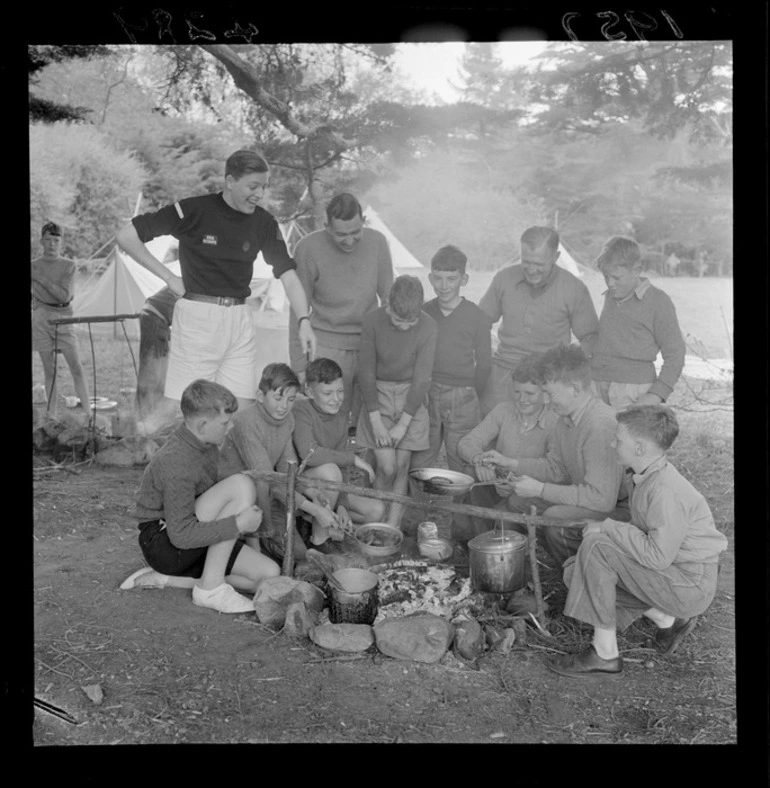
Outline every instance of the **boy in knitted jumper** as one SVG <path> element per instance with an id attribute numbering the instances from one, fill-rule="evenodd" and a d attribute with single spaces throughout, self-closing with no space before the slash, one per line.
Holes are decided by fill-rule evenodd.
<path id="1" fill-rule="evenodd" d="M 685 362 L 685 346 L 674 305 L 669 296 L 641 275 L 641 257 L 638 244 L 630 238 L 615 235 L 606 241 L 596 262 L 608 285 L 599 324 L 599 332 L 591 363 L 594 393 L 615 409 L 633 404 L 644 405 L 664 403 L 680 377 Z M 664 360 L 660 372 L 656 373 L 654 362 L 659 352 Z"/>
<path id="2" fill-rule="evenodd" d="M 357 431 L 357 444 L 373 450 L 376 462 L 374 488 L 405 495 L 408 487 L 408 474 L 412 452 L 429 448 L 429 417 L 426 405 L 427 395 L 430 385 L 437 338 L 436 322 L 422 310 L 424 288 L 417 277 L 405 275 L 396 278 L 390 291 L 387 304 L 366 314 L 363 320 L 358 373 L 364 405 L 359 416 Z M 386 522 L 396 528 L 400 523 L 402 504 L 392 502 Z"/>
<path id="3" fill-rule="evenodd" d="M 256 394 L 256 402 L 237 414 L 233 420 L 233 426 L 222 447 L 219 465 L 219 477 L 225 478 L 239 472 L 260 473 L 276 471 L 286 473 L 288 460 L 297 461 L 292 439 L 295 424 L 292 410 L 300 388 L 299 380 L 291 368 L 284 363 L 270 363 L 263 371 Z M 258 541 L 266 553 L 277 559 L 283 558 L 285 539 L 285 516 L 287 503 L 286 490 L 257 480 L 257 503 L 263 511 L 265 520 Z M 327 539 L 330 531 L 340 533 L 340 522 L 318 491 L 312 491 L 305 495 L 295 491 L 294 508 L 312 518 L 313 537 L 299 530 L 295 532 L 294 545 L 295 557 L 298 561 L 305 557 L 307 542 L 319 544 Z M 298 518 L 297 525 L 304 527 Z"/>
<path id="4" fill-rule="evenodd" d="M 619 673 L 624 669 L 617 642 L 617 634 L 642 615 L 657 625 L 654 641 L 659 652 L 672 653 L 695 626 L 697 616 L 706 610 L 716 594 L 719 556 L 727 547 L 727 538 L 717 529 L 705 498 L 667 460 L 666 453 L 680 431 L 673 411 L 662 405 L 632 406 L 618 413 L 614 446 L 618 463 L 629 468 L 631 522 L 619 522 L 611 518 L 589 522 L 583 530 L 583 540 L 575 557 L 569 559 L 564 568 L 564 580 L 569 589 L 564 614 L 595 627 L 591 646 L 580 654 L 557 657 L 547 662 L 552 671 L 570 677 Z"/>
<path id="5" fill-rule="evenodd" d="M 184 420 L 154 456 L 145 470 L 136 499 L 135 515 L 139 521 L 139 544 L 149 566 L 134 572 L 120 585 L 121 589 L 175 587 L 192 589 L 193 604 L 228 613 L 242 613 L 254 610 L 252 602 L 236 592 L 235 588 L 253 593 L 262 579 L 280 574 L 278 565 L 245 543 L 244 535 L 256 532 L 262 521 L 262 513 L 255 505 L 256 490 L 253 482 L 242 473 L 217 482 L 218 448 L 227 433 L 238 404 L 234 395 L 221 384 L 199 379 L 188 385 L 182 393 L 180 404 Z"/>
<path id="6" fill-rule="evenodd" d="M 339 482 L 343 480 L 341 468 L 355 467 L 365 472 L 370 482 L 374 481 L 375 474 L 371 465 L 348 448 L 348 423 L 347 414 L 342 407 L 345 396 L 342 369 L 334 360 L 326 358 L 316 358 L 307 365 L 305 383 L 306 397 L 297 398 L 293 412 L 295 424 L 294 433 L 294 442 L 298 457 L 308 465 L 302 476 Z M 385 508 L 383 502 L 362 496 L 334 491 L 324 491 L 330 506 L 345 521 L 347 514 L 353 523 L 377 522 L 382 518 Z"/>

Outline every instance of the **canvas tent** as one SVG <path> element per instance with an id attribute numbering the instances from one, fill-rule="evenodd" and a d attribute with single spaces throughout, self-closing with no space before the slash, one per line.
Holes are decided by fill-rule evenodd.
<path id="1" fill-rule="evenodd" d="M 363 211 L 366 218 L 366 225 L 383 233 L 388 241 L 395 276 L 406 273 L 413 273 L 424 268 L 419 261 L 397 238 L 371 206 L 367 206 Z"/>

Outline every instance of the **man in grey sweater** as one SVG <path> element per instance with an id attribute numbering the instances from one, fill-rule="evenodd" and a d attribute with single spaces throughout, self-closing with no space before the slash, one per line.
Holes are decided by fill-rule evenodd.
<path id="1" fill-rule="evenodd" d="M 386 237 L 378 231 L 364 226 L 364 217 L 360 203 L 351 193 L 340 193 L 332 198 L 326 207 L 327 221 L 325 228 L 309 234 L 298 243 L 294 251 L 297 274 L 304 288 L 311 309 L 310 322 L 317 339 L 316 357 L 331 358 L 342 368 L 345 397 L 341 410 L 345 414 L 354 411 L 351 423 L 356 425 L 359 397 L 355 381 L 363 315 L 385 302 L 393 280 L 392 260 Z M 307 361 L 298 342 L 297 322 L 290 319 L 290 365 L 302 378 Z"/>

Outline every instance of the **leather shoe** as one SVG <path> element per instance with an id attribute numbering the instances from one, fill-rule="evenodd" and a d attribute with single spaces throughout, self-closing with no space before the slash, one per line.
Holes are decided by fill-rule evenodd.
<path id="1" fill-rule="evenodd" d="M 678 647 L 683 639 L 694 629 L 698 617 L 693 617 L 689 619 L 676 618 L 673 624 L 667 628 L 659 628 L 656 632 L 654 639 L 656 648 L 663 654 L 669 654 L 674 652 Z"/>
<path id="2" fill-rule="evenodd" d="M 622 657 L 607 660 L 599 657 L 592 645 L 586 651 L 576 655 L 567 655 L 546 660 L 546 665 L 551 671 L 564 676 L 577 678 L 604 675 L 619 675 L 623 669 L 623 662 Z"/>

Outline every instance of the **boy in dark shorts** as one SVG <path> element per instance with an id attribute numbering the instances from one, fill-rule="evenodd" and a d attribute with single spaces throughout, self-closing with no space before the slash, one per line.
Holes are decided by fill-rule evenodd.
<path id="1" fill-rule="evenodd" d="M 429 448 L 429 416 L 425 403 L 430 385 L 436 345 L 437 331 L 436 322 L 422 310 L 423 288 L 419 278 L 403 275 L 396 278 L 390 291 L 387 304 L 366 314 L 363 319 L 358 375 L 364 405 L 358 419 L 357 444 L 373 450 L 376 462 L 374 489 L 406 494 L 408 487 L 408 474 L 412 452 Z M 391 503 L 389 514 L 385 522 L 396 527 L 400 524 L 402 504 Z"/>
<path id="2" fill-rule="evenodd" d="M 564 614 L 595 627 L 591 646 L 582 653 L 548 659 L 547 666 L 558 674 L 573 677 L 620 673 L 623 667 L 616 636 L 642 615 L 656 623 L 655 646 L 661 653 L 672 653 L 695 626 L 697 616 L 706 610 L 716 594 L 719 556 L 727 547 L 727 539 L 716 527 L 706 499 L 667 461 L 666 452 L 678 435 L 679 428 L 674 412 L 662 405 L 634 405 L 618 412 L 614 446 L 618 463 L 633 472 L 629 479 L 631 521 L 623 522 L 610 519 L 589 522 L 583 530 L 583 540 L 576 555 L 564 565 L 564 580 L 569 589 Z"/>
<path id="3" fill-rule="evenodd" d="M 353 452 L 348 446 L 347 412 L 343 408 L 345 393 L 342 367 L 335 361 L 328 358 L 318 358 L 307 364 L 305 384 L 306 396 L 298 398 L 294 407 L 294 443 L 298 456 L 307 466 L 302 476 L 342 482 L 341 468 L 355 467 L 365 472 L 372 483 L 375 475 L 372 466 Z M 324 492 L 330 506 L 343 520 L 347 514 L 353 523 L 378 522 L 383 515 L 385 507 L 383 502 L 362 496 L 328 490 Z"/>
<path id="4" fill-rule="evenodd" d="M 411 460 L 412 468 L 435 467 L 442 443 L 445 447 L 448 469 L 463 472 L 466 467 L 458 451 L 458 442 L 481 422 L 479 400 L 491 370 L 491 321 L 486 313 L 475 304 L 460 295 L 460 289 L 468 283 L 467 256 L 455 246 L 448 245 L 439 249 L 432 258 L 429 279 L 437 297 L 423 305 L 423 310 L 434 319 L 437 325 L 437 343 L 428 400 L 430 424 L 428 450 L 413 452 Z"/>
<path id="5" fill-rule="evenodd" d="M 154 456 L 145 470 L 136 500 L 135 515 L 140 522 L 139 544 L 149 566 L 133 573 L 121 584 L 120 589 L 177 587 L 192 588 L 193 604 L 227 613 L 244 613 L 253 610 L 252 602 L 234 588 L 254 593 L 261 580 L 280 574 L 278 565 L 245 543 L 241 535 L 257 532 L 262 520 L 262 513 L 255 505 L 256 491 L 254 483 L 246 475 L 238 474 L 217 483 L 219 449 L 238 405 L 235 396 L 221 384 L 197 379 L 187 386 L 182 395 L 180 404 L 184 420 Z"/>
<path id="6" fill-rule="evenodd" d="M 219 465 L 219 477 L 223 479 L 239 472 L 260 473 L 276 471 L 286 473 L 288 460 L 298 461 L 292 439 L 295 424 L 292 410 L 300 388 L 298 377 L 288 365 L 281 363 L 270 363 L 263 371 L 256 396 L 256 402 L 238 413 L 233 420 L 233 426 L 222 447 Z M 319 544 L 327 540 L 330 530 L 342 536 L 339 519 L 324 502 L 322 491 L 309 491 L 307 496 L 295 491 L 294 505 L 298 514 L 307 516 L 312 533 L 306 533 L 304 519 L 297 518 L 294 542 L 295 559 L 303 560 L 308 544 Z M 264 521 L 259 540 L 264 552 L 278 560 L 283 558 L 285 544 L 286 490 L 257 480 L 257 502 L 264 514 Z"/>

